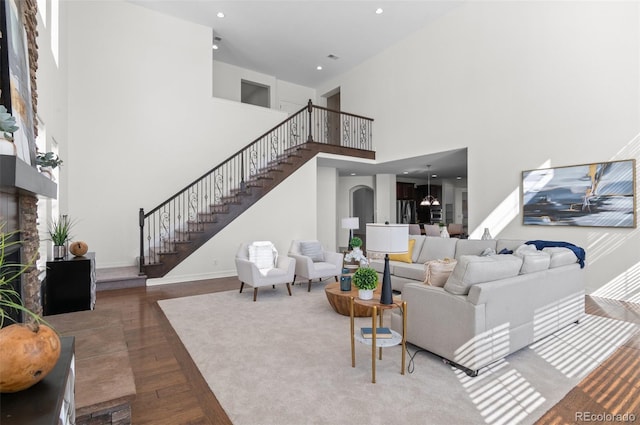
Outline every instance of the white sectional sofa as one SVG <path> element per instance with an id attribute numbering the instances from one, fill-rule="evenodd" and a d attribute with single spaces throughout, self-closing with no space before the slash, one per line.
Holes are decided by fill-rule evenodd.
<path id="1" fill-rule="evenodd" d="M 412 262 L 390 261 L 394 289 L 402 291 L 402 299 L 407 302 L 407 341 L 439 356 L 473 376 L 477 375 L 479 369 L 520 349 L 568 325 L 578 322 L 584 314 L 585 272 L 575 253 L 565 247 L 547 248 L 539 251 L 533 246 L 518 250 L 524 244 L 524 240 L 471 240 L 413 236 L 418 252 L 411 252 Z M 447 257 L 459 260 L 443 288 L 424 284 L 424 262 Z M 392 329 L 402 329 L 401 316 L 394 310 L 391 322 Z M 518 255 L 511 254 L 481 255 L 488 248 L 498 253 L 504 250 L 515 251 Z M 384 270 L 382 260 L 371 260 L 372 266 L 380 271 Z"/>

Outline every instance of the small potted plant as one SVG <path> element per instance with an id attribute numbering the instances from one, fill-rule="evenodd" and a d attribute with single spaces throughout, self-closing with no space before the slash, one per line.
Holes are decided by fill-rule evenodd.
<path id="1" fill-rule="evenodd" d="M 350 242 L 350 245 L 353 249 L 344 256 L 345 263 L 352 263 L 350 264 L 346 264 L 347 268 L 357 268 L 358 266 L 363 267 L 368 266 L 368 261 L 361 249 L 362 243 L 362 239 L 358 237 L 353 237 Z"/>
<path id="2" fill-rule="evenodd" d="M 52 152 L 45 152 L 47 153 L 38 152 L 36 155 L 36 164 L 40 167 L 40 171 L 45 174 L 46 174 L 51 178 L 53 177 L 52 170 L 61 165 L 63 162 L 59 157 L 59 156 Z"/>
<path id="3" fill-rule="evenodd" d="M 373 291 L 376 289 L 378 281 L 378 275 L 376 271 L 372 268 L 368 267 L 361 267 L 353 274 L 352 281 L 355 287 L 357 287 L 359 291 L 359 298 L 363 300 L 368 300 L 373 298 Z"/>
<path id="4" fill-rule="evenodd" d="M 0 154 L 11 155 L 15 156 L 17 151 L 14 143 L 13 142 L 13 133 L 18 130 L 18 126 L 15 123 L 15 118 L 9 113 L 4 105 L 0 105 Z"/>
<path id="5" fill-rule="evenodd" d="M 61 259 L 66 256 L 66 244 L 70 237 L 70 231 L 73 224 L 67 215 L 61 215 L 58 219 L 53 221 L 48 231 L 50 236 L 50 239 L 53 243 L 53 256 L 54 260 Z"/>

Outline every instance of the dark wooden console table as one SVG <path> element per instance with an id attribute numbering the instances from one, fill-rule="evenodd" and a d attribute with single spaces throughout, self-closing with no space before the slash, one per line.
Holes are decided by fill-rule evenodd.
<path id="1" fill-rule="evenodd" d="M 68 256 L 61 260 L 47 261 L 46 266 L 46 276 L 43 287 L 43 295 L 44 299 L 43 306 L 45 315 L 52 315 L 93 309 L 95 304 L 96 279 L 95 266 L 95 253 L 89 252 L 84 256 L 78 257 Z"/>

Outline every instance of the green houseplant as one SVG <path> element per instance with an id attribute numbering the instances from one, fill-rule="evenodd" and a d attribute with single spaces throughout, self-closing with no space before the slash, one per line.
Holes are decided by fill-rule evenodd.
<path id="1" fill-rule="evenodd" d="M 355 272 L 352 278 L 352 281 L 355 287 L 359 288 L 359 298 L 364 300 L 373 298 L 373 292 L 377 286 L 378 280 L 378 275 L 376 271 L 372 268 L 368 267 L 359 267 Z"/>
<path id="2" fill-rule="evenodd" d="M 18 232 L 4 232 L 4 225 L 0 223 L 0 356 L 1 360 L 0 365 L 0 392 L 5 393 L 15 392 L 27 389 L 41 380 L 53 369 L 59 358 L 61 349 L 59 336 L 40 316 L 24 306 L 19 294 L 14 288 L 14 284 L 26 270 L 30 268 L 30 264 L 24 265 L 7 263 L 8 250 L 15 249 L 21 242 L 14 239 Z M 26 324 L 16 323 L 4 327 L 5 320 L 14 320 L 10 315 L 11 310 L 20 311 L 27 314 L 31 322 Z"/>
<path id="3" fill-rule="evenodd" d="M 13 134 L 18 128 L 15 123 L 15 118 L 9 113 L 4 105 L 0 105 L 0 154 L 16 156 L 17 152 L 16 146 L 13 142 L 14 139 Z"/>
<path id="4" fill-rule="evenodd" d="M 0 105 L 0 130 L 2 133 L 2 137 L 7 140 L 13 141 L 13 133 L 18 130 L 19 127 L 15 125 L 15 118 L 9 113 L 4 105 Z"/>
<path id="5" fill-rule="evenodd" d="M 36 164 L 42 167 L 50 167 L 53 169 L 58 166 L 62 165 L 63 161 L 57 155 L 52 152 L 45 152 L 47 153 L 38 152 L 36 156 Z"/>
<path id="6" fill-rule="evenodd" d="M 66 257 L 66 242 L 71 238 L 70 232 L 73 224 L 67 215 L 62 215 L 56 220 L 54 219 L 49 227 L 48 233 L 49 231 L 50 239 L 54 243 L 53 254 L 53 259 L 59 259 Z"/>
<path id="7" fill-rule="evenodd" d="M 369 264 L 367 259 L 361 249 L 363 243 L 361 238 L 357 237 L 353 237 L 350 241 L 350 245 L 353 249 L 347 253 L 344 258 L 345 263 L 352 263 L 351 267 L 354 268 L 358 266 L 363 267 Z M 346 264 L 348 268 L 351 265 Z"/>

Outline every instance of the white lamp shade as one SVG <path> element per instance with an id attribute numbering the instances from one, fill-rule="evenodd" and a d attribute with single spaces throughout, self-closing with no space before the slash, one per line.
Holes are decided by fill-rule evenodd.
<path id="1" fill-rule="evenodd" d="M 394 224 L 366 223 L 366 247 L 367 251 L 372 251 L 386 253 L 401 253 L 408 252 L 408 241 L 409 237 L 408 224 Z"/>
<path id="2" fill-rule="evenodd" d="M 358 229 L 359 227 L 359 217 L 345 217 L 347 218 L 342 218 L 342 228 L 345 229 Z"/>

